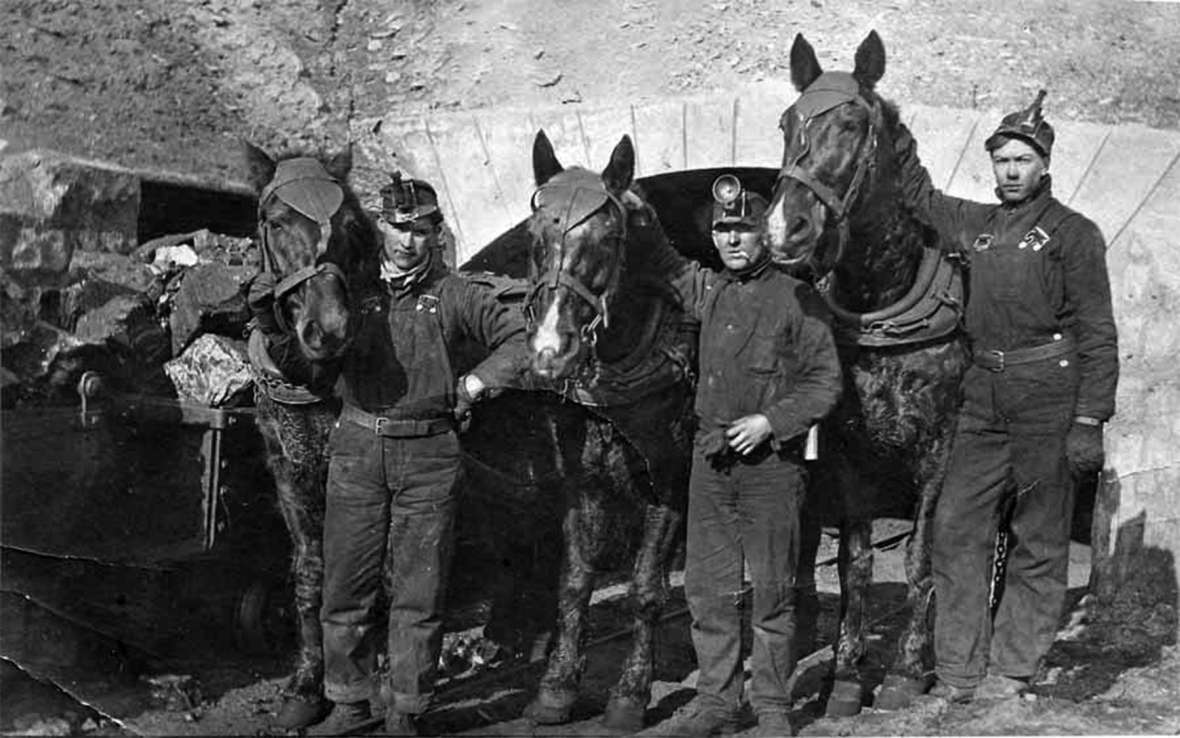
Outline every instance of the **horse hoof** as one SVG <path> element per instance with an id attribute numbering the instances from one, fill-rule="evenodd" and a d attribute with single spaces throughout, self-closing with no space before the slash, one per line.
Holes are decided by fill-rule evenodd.
<path id="1" fill-rule="evenodd" d="M 332 703 L 324 698 L 316 696 L 290 696 L 285 698 L 277 714 L 276 723 L 278 727 L 288 730 L 293 730 L 305 728 L 323 721 L 328 715 L 332 708 Z"/>
<path id="2" fill-rule="evenodd" d="M 874 708 L 879 710 L 892 711 L 907 709 L 915 699 L 925 693 L 931 687 L 931 680 L 925 676 L 916 678 L 893 674 L 888 674 L 883 681 L 881 688 L 874 702 Z"/>
<path id="3" fill-rule="evenodd" d="M 618 731 L 629 734 L 638 732 L 643 729 L 646 705 L 636 700 L 628 698 L 611 698 L 608 702 L 602 720 L 604 727 L 613 731 Z"/>
<path id="4" fill-rule="evenodd" d="M 833 689 L 827 701 L 826 712 L 826 717 L 851 717 L 860 713 L 863 703 L 863 697 L 861 685 L 857 682 L 837 680 L 833 685 Z"/>
<path id="5" fill-rule="evenodd" d="M 536 724 L 547 725 L 563 724 L 569 722 L 575 698 L 571 697 L 561 697 L 545 693 L 541 693 L 527 706 L 524 712 L 524 717 Z"/>

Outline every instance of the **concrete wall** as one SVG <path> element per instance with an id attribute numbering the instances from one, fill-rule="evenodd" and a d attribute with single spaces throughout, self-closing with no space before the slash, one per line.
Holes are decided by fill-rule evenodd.
<path id="1" fill-rule="evenodd" d="M 1056 121 L 1058 136 L 1051 168 L 1056 196 L 1094 220 L 1106 235 L 1116 318 L 1120 329 L 1122 371 L 1116 416 L 1107 429 L 1108 465 L 1095 532 L 1096 560 L 1101 561 L 1133 535 L 1138 544 L 1180 554 L 1180 346 L 1180 251 L 1175 234 L 1180 233 L 1180 131 Z M 602 169 L 619 137 L 629 133 L 637 148 L 637 177 L 679 170 L 731 166 L 778 167 L 782 143 L 777 128 L 778 116 L 797 97 L 793 89 L 780 83 L 763 83 L 732 94 L 601 108 L 571 107 L 477 111 L 359 121 L 353 133 L 367 160 L 386 170 L 397 167 L 439 185 L 445 213 L 455 233 L 459 264 L 527 215 L 532 186 L 531 147 L 536 130 L 544 127 L 563 163 Z M 902 104 L 902 115 L 918 139 L 920 153 L 936 182 L 951 194 L 991 201 L 993 184 L 982 142 L 1000 116 L 999 111 L 945 109 Z"/>

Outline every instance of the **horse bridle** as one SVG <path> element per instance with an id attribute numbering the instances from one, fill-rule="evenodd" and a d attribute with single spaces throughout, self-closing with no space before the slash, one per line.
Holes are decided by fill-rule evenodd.
<path id="1" fill-rule="evenodd" d="M 595 317 L 581 329 L 581 339 L 593 349 L 597 343 L 597 333 L 600 326 L 609 327 L 609 299 L 618 286 L 622 271 L 622 258 L 621 249 L 627 238 L 627 212 L 620 199 L 599 182 L 598 186 L 562 183 L 548 183 L 537 188 L 529 203 L 534 213 L 542 206 L 537 203 L 546 191 L 560 190 L 562 195 L 568 197 L 560 223 L 562 232 L 557 251 L 555 266 L 534 279 L 534 283 L 528 294 L 524 307 L 526 319 L 531 327 L 537 319 L 532 306 L 541 290 L 555 291 L 560 287 L 566 287 L 590 306 L 594 311 Z M 601 295 L 596 295 L 580 280 L 561 269 L 565 259 L 565 239 L 568 232 L 602 208 L 607 203 L 613 204 L 619 215 L 622 232 L 616 239 L 616 252 L 610 277 Z M 597 206 L 584 212 L 574 212 L 580 195 L 587 195 L 592 203 L 596 202 Z"/>
<path id="2" fill-rule="evenodd" d="M 877 161 L 878 131 L 881 127 L 881 113 L 879 107 L 865 99 L 862 95 L 845 93 L 837 96 L 837 101 L 814 110 L 805 116 L 797 110 L 796 106 L 805 101 L 812 88 L 808 88 L 795 103 L 784 111 L 779 124 L 780 129 L 786 132 L 789 116 L 795 115 L 802 121 L 799 127 L 801 146 L 799 152 L 788 162 L 789 150 L 784 150 L 784 161 L 776 180 L 776 190 L 780 181 L 785 178 L 794 180 L 805 186 L 828 208 L 838 229 L 837 253 L 834 263 L 839 263 L 847 246 L 850 231 L 848 215 L 858 199 L 864 182 L 871 178 L 876 168 Z M 869 132 L 858 153 L 857 165 L 848 188 L 841 198 L 833 188 L 820 181 L 799 164 L 810 151 L 810 142 L 807 137 L 808 126 L 818 116 L 846 103 L 857 104 L 869 112 Z"/>
<path id="3" fill-rule="evenodd" d="M 344 191 L 337 180 L 329 174 L 319 161 L 310 157 L 300 157 L 280 162 L 273 179 L 262 190 L 258 199 L 258 221 L 265 226 L 264 220 L 266 205 L 276 197 L 293 209 L 317 223 L 321 235 L 316 246 L 315 262 L 284 276 L 279 274 L 269 239 L 269 228 L 260 228 L 260 248 L 264 272 L 274 275 L 278 280 L 273 289 L 273 309 L 277 323 L 285 332 L 291 330 L 282 311 L 282 298 L 305 282 L 321 274 L 333 274 L 347 287 L 347 281 L 343 270 L 333 262 L 317 262 L 327 251 L 332 233 L 331 219 L 340 208 L 344 198 Z M 316 196 L 326 188 L 329 194 L 326 201 Z"/>

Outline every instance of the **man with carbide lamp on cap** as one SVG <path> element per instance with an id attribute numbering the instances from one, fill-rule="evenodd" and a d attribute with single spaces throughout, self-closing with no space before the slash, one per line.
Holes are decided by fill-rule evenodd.
<path id="1" fill-rule="evenodd" d="M 656 731 L 679 735 L 709 735 L 737 728 L 743 688 L 741 638 L 745 566 L 751 573 L 752 674 L 748 692 L 761 735 L 790 735 L 788 680 L 794 665 L 794 576 L 799 550 L 799 518 L 805 492 L 803 445 L 809 428 L 833 409 L 841 389 L 841 374 L 826 306 L 813 288 L 772 267 L 763 236 L 766 199 L 746 189 L 734 175 L 723 175 L 715 181 L 711 236 L 725 269 L 718 273 L 685 258 L 667 244 L 655 255 L 656 270 L 666 275 L 687 311 L 700 321 L 700 370 L 695 409 L 700 424 L 692 462 L 687 523 L 686 593 L 693 619 L 692 634 L 699 667 L 696 698 Z"/>

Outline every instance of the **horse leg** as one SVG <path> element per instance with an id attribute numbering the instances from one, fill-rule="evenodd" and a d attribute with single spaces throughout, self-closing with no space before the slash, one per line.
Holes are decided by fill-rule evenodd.
<path id="1" fill-rule="evenodd" d="M 826 714 L 831 717 L 844 717 L 858 714 L 863 704 L 863 687 L 860 680 L 859 665 L 865 650 L 865 607 L 868 590 L 872 579 L 873 554 L 871 540 L 871 519 L 846 520 L 841 529 L 838 561 L 841 589 L 841 614 L 839 631 L 835 647 L 834 681 L 832 691 L 827 703 Z"/>
<path id="2" fill-rule="evenodd" d="M 650 700 L 654 665 L 654 640 L 659 617 L 667 600 L 667 568 L 682 516 L 669 506 L 650 504 L 646 506 L 643 538 L 633 569 L 630 596 L 634 614 L 631 651 L 624 663 L 619 680 L 611 691 L 602 722 L 609 729 L 632 733 L 643 729 L 645 711 Z"/>
<path id="3" fill-rule="evenodd" d="M 292 555 L 291 568 L 294 587 L 298 648 L 295 671 L 284 689 L 284 702 L 277 720 L 282 725 L 305 726 L 323 717 L 328 706 L 323 696 L 323 676 L 322 629 L 320 621 L 323 575 L 322 540 L 324 504 L 322 485 L 314 474 L 300 474 L 284 459 L 285 473 L 276 474 L 279 505 L 292 541 Z"/>
<path id="4" fill-rule="evenodd" d="M 524 716 L 539 724 L 558 724 L 568 722 L 574 705 L 585 664 L 584 644 L 585 628 L 593 582 L 593 570 L 581 545 L 585 533 L 581 530 L 584 518 L 577 502 L 569 505 L 563 521 L 564 554 L 558 596 L 558 613 L 554 646 L 549 658 L 546 672 L 542 678 L 536 697 L 525 710 Z"/>
<path id="5" fill-rule="evenodd" d="M 922 476 L 926 481 L 921 487 L 913 532 L 906 546 L 905 568 L 907 579 L 907 601 L 910 615 L 905 631 L 900 639 L 894 663 L 884 680 L 874 706 L 883 710 L 899 710 L 908 707 L 914 698 L 926 692 L 932 684 L 933 676 L 926 664 L 932 655 L 932 627 L 931 618 L 933 599 L 931 560 L 934 509 L 944 476 L 939 470 L 945 470 L 945 455 L 933 454 L 940 464 Z"/>
<path id="6" fill-rule="evenodd" d="M 816 561 L 823 528 L 818 519 L 809 513 L 808 507 L 805 502 L 800 521 L 800 551 L 794 586 L 794 600 L 796 604 L 795 656 L 796 661 L 814 652 L 816 648 L 818 626 L 819 604 L 815 576 Z"/>

